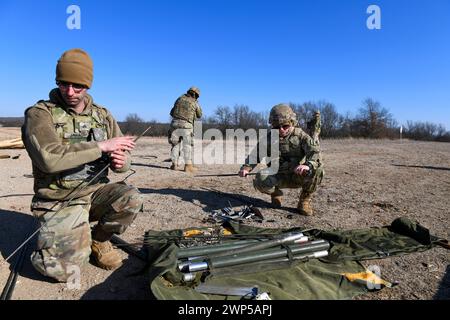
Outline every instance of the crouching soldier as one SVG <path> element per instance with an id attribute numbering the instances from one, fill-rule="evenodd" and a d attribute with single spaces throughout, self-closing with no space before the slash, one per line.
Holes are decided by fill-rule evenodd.
<path id="1" fill-rule="evenodd" d="M 116 121 L 108 110 L 96 104 L 87 92 L 91 86 L 93 78 L 93 64 L 88 54 L 80 49 L 72 49 L 64 53 L 58 61 L 56 71 L 57 88 L 50 91 L 48 100 L 42 100 L 25 111 L 25 122 L 22 128 L 22 137 L 27 151 L 32 161 L 35 194 L 31 206 L 33 213 L 38 219 L 42 228 L 38 234 L 37 247 L 31 258 L 32 265 L 41 273 L 62 282 L 66 282 L 74 270 L 74 266 L 80 268 L 92 257 L 93 263 L 102 268 L 111 270 L 119 267 L 122 263 L 121 256 L 109 241 L 113 234 L 122 234 L 142 209 L 143 199 L 138 190 L 123 183 L 108 183 L 107 170 L 101 171 L 108 165 L 114 172 L 126 172 L 130 166 L 130 152 L 135 146 L 133 137 L 123 136 Z M 91 232 L 90 221 L 98 221 Z M 88 186 L 87 182 L 98 176 Z"/>
<path id="2" fill-rule="evenodd" d="M 279 171 L 273 174 L 266 174 L 259 172 L 253 182 L 254 186 L 258 191 L 271 195 L 271 202 L 276 208 L 281 206 L 283 193 L 280 189 L 289 188 L 302 188 L 299 199 L 298 208 L 300 214 L 309 216 L 313 214 L 313 210 L 311 205 L 312 195 L 316 190 L 322 179 L 324 174 L 319 145 L 318 138 L 314 139 L 297 126 L 296 114 L 287 104 L 280 104 L 272 107 L 269 118 L 272 129 L 277 129 L 279 133 L 279 167 Z M 250 155 L 239 171 L 239 176 L 246 177 L 249 172 L 257 166 L 257 164 L 250 164 Z M 320 128 L 320 124 L 311 126 L 313 127 Z M 320 117 L 314 117 L 320 121 Z"/>

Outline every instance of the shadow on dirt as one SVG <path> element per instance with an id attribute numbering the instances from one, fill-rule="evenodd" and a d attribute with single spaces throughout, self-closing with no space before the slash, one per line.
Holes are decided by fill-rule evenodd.
<path id="1" fill-rule="evenodd" d="M 270 202 L 267 202 L 261 199 L 249 197 L 241 194 L 237 195 L 233 193 L 230 193 L 204 188 L 204 190 L 178 189 L 167 188 L 159 189 L 140 188 L 139 191 L 144 194 L 152 194 L 171 195 L 176 196 L 183 200 L 191 203 L 196 200 L 205 206 L 202 208 L 204 212 L 208 212 L 230 206 L 237 207 L 247 205 L 252 205 L 257 208 L 264 209 L 274 209 Z M 298 213 L 295 208 L 283 207 L 278 209 L 293 213 Z"/>
<path id="2" fill-rule="evenodd" d="M 16 248 L 20 246 L 27 237 L 30 231 L 35 231 L 38 227 L 37 220 L 32 216 L 18 212 L 5 210 L 0 210 L 0 251 L 4 259 L 10 256 Z M 23 277 L 40 281 L 51 282 L 55 282 L 51 279 L 43 276 L 35 270 L 30 261 L 30 257 L 36 245 L 36 235 L 27 245 L 22 267 L 19 274 Z M 20 254 L 19 250 L 8 262 L 10 265 L 10 271 L 14 268 L 15 263 Z"/>
<path id="3" fill-rule="evenodd" d="M 433 299 L 438 300 L 450 300 L 450 265 L 448 265 L 445 273 L 444 276 L 439 285 L 438 291 L 433 298 Z"/>
<path id="4" fill-rule="evenodd" d="M 427 169 L 438 170 L 450 171 L 450 168 L 443 167 L 427 166 L 409 165 L 392 164 L 393 166 L 400 167 L 417 168 Z"/>
<path id="5" fill-rule="evenodd" d="M 147 275 L 145 265 L 142 261 L 135 257 L 129 255 L 128 259 L 125 259 L 122 266 L 116 270 L 106 279 L 101 283 L 87 290 L 80 299 L 83 300 L 154 300 L 155 298 L 151 293 L 149 280 Z"/>

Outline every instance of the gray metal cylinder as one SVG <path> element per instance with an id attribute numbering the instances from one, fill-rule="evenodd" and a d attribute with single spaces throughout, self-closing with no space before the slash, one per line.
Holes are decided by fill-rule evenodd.
<path id="1" fill-rule="evenodd" d="M 238 241 L 231 241 L 228 243 L 224 243 L 216 245 L 211 245 L 194 247 L 182 249 L 177 252 L 177 258 L 180 259 L 188 258 L 190 260 L 199 260 L 200 257 L 210 255 L 215 255 L 219 253 L 226 252 L 236 249 L 245 247 L 254 244 L 258 244 L 263 243 L 269 240 L 240 240 Z M 303 243 L 308 241 L 308 237 L 302 235 L 292 242 L 295 243 Z"/>
<path id="2" fill-rule="evenodd" d="M 183 281 L 186 282 L 190 282 L 194 280 L 196 276 L 194 273 L 187 273 L 183 274 Z"/>
<path id="3" fill-rule="evenodd" d="M 268 249 L 251 252 L 246 252 L 225 256 L 209 257 L 209 266 L 207 262 L 193 262 L 188 265 L 189 272 L 206 270 L 212 267 L 215 268 L 219 268 L 243 264 L 246 264 L 260 261 L 271 260 L 279 258 L 287 258 L 288 252 L 287 248 L 272 248 Z M 288 246 L 294 257 L 306 254 L 311 254 L 311 252 L 325 251 L 329 249 L 329 243 L 324 240 L 317 240 L 302 244 L 293 244 Z"/>
<path id="4" fill-rule="evenodd" d="M 284 244 L 292 244 L 296 241 L 301 241 L 304 239 L 304 235 L 301 233 L 290 233 L 279 238 L 258 243 L 254 244 L 250 244 L 241 248 L 231 250 L 208 255 L 209 258 L 216 257 L 235 255 L 240 254 L 249 253 L 266 249 L 278 246 Z"/>
<path id="5" fill-rule="evenodd" d="M 208 268 L 208 263 L 206 262 L 190 262 L 188 265 L 188 271 L 190 272 L 194 272 L 198 271 L 207 270 Z"/>

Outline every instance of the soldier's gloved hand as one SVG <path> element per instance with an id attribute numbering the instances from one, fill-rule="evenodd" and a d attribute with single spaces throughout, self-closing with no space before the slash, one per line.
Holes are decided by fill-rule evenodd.
<path id="1" fill-rule="evenodd" d="M 119 150 L 127 151 L 131 151 L 135 146 L 134 137 L 130 136 L 125 136 L 121 137 L 117 137 L 113 138 L 103 141 L 97 142 L 99 147 L 100 148 L 102 152 L 108 153 L 113 152 Z"/>
<path id="2" fill-rule="evenodd" d="M 121 150 L 117 150 L 111 153 L 110 152 L 111 166 L 114 169 L 120 169 L 126 164 L 127 156 L 125 152 Z"/>
<path id="3" fill-rule="evenodd" d="M 246 177 L 248 175 L 250 171 L 245 169 L 241 169 L 239 172 L 239 176 L 242 177 Z"/>
<path id="4" fill-rule="evenodd" d="M 294 169 L 294 173 L 301 176 L 306 176 L 310 170 L 309 166 L 305 165 L 299 165 Z"/>

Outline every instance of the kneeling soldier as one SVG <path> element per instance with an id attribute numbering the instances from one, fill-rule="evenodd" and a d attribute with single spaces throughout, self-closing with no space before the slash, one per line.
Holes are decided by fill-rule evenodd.
<path id="1" fill-rule="evenodd" d="M 280 104 L 272 107 L 269 118 L 272 129 L 279 129 L 279 169 L 277 173 L 269 175 L 259 172 L 253 182 L 254 186 L 258 191 L 271 195 L 272 204 L 277 207 L 281 206 L 283 193 L 280 189 L 287 188 L 302 188 L 298 204 L 298 209 L 301 214 L 309 216 L 313 214 L 313 210 L 311 205 L 312 195 L 316 190 L 322 179 L 324 174 L 318 139 L 313 139 L 300 128 L 297 125 L 296 113 L 286 104 Z M 239 176 L 246 177 L 249 172 L 257 166 L 257 164 L 250 164 L 250 155 L 239 171 Z M 313 127 L 320 128 L 319 124 Z"/>
<path id="2" fill-rule="evenodd" d="M 65 282 L 73 272 L 75 266 L 79 268 L 88 261 L 92 253 L 93 262 L 98 266 L 105 269 L 115 269 L 122 264 L 121 256 L 109 241 L 113 234 L 123 233 L 142 209 L 143 203 L 142 196 L 137 189 L 122 183 L 108 183 L 107 170 L 100 174 L 109 163 L 112 170 L 116 172 L 125 172 L 130 168 L 130 152 L 135 146 L 133 137 L 123 136 L 116 121 L 108 110 L 96 104 L 87 92 L 91 86 L 93 78 L 93 64 L 88 54 L 80 49 L 73 49 L 64 53 L 58 61 L 56 71 L 56 82 L 59 87 L 50 91 L 49 100 L 42 100 L 25 111 L 25 122 L 22 128 L 22 137 L 27 151 L 32 161 L 35 195 L 30 205 L 42 228 L 38 234 L 37 247 L 31 257 L 32 265 L 43 275 Z M 90 221 L 98 221 L 91 234 Z M 65 202 L 75 196 L 74 201 Z M 67 204 L 63 210 L 58 209 Z M 87 185 L 97 175 L 96 179 Z"/>

